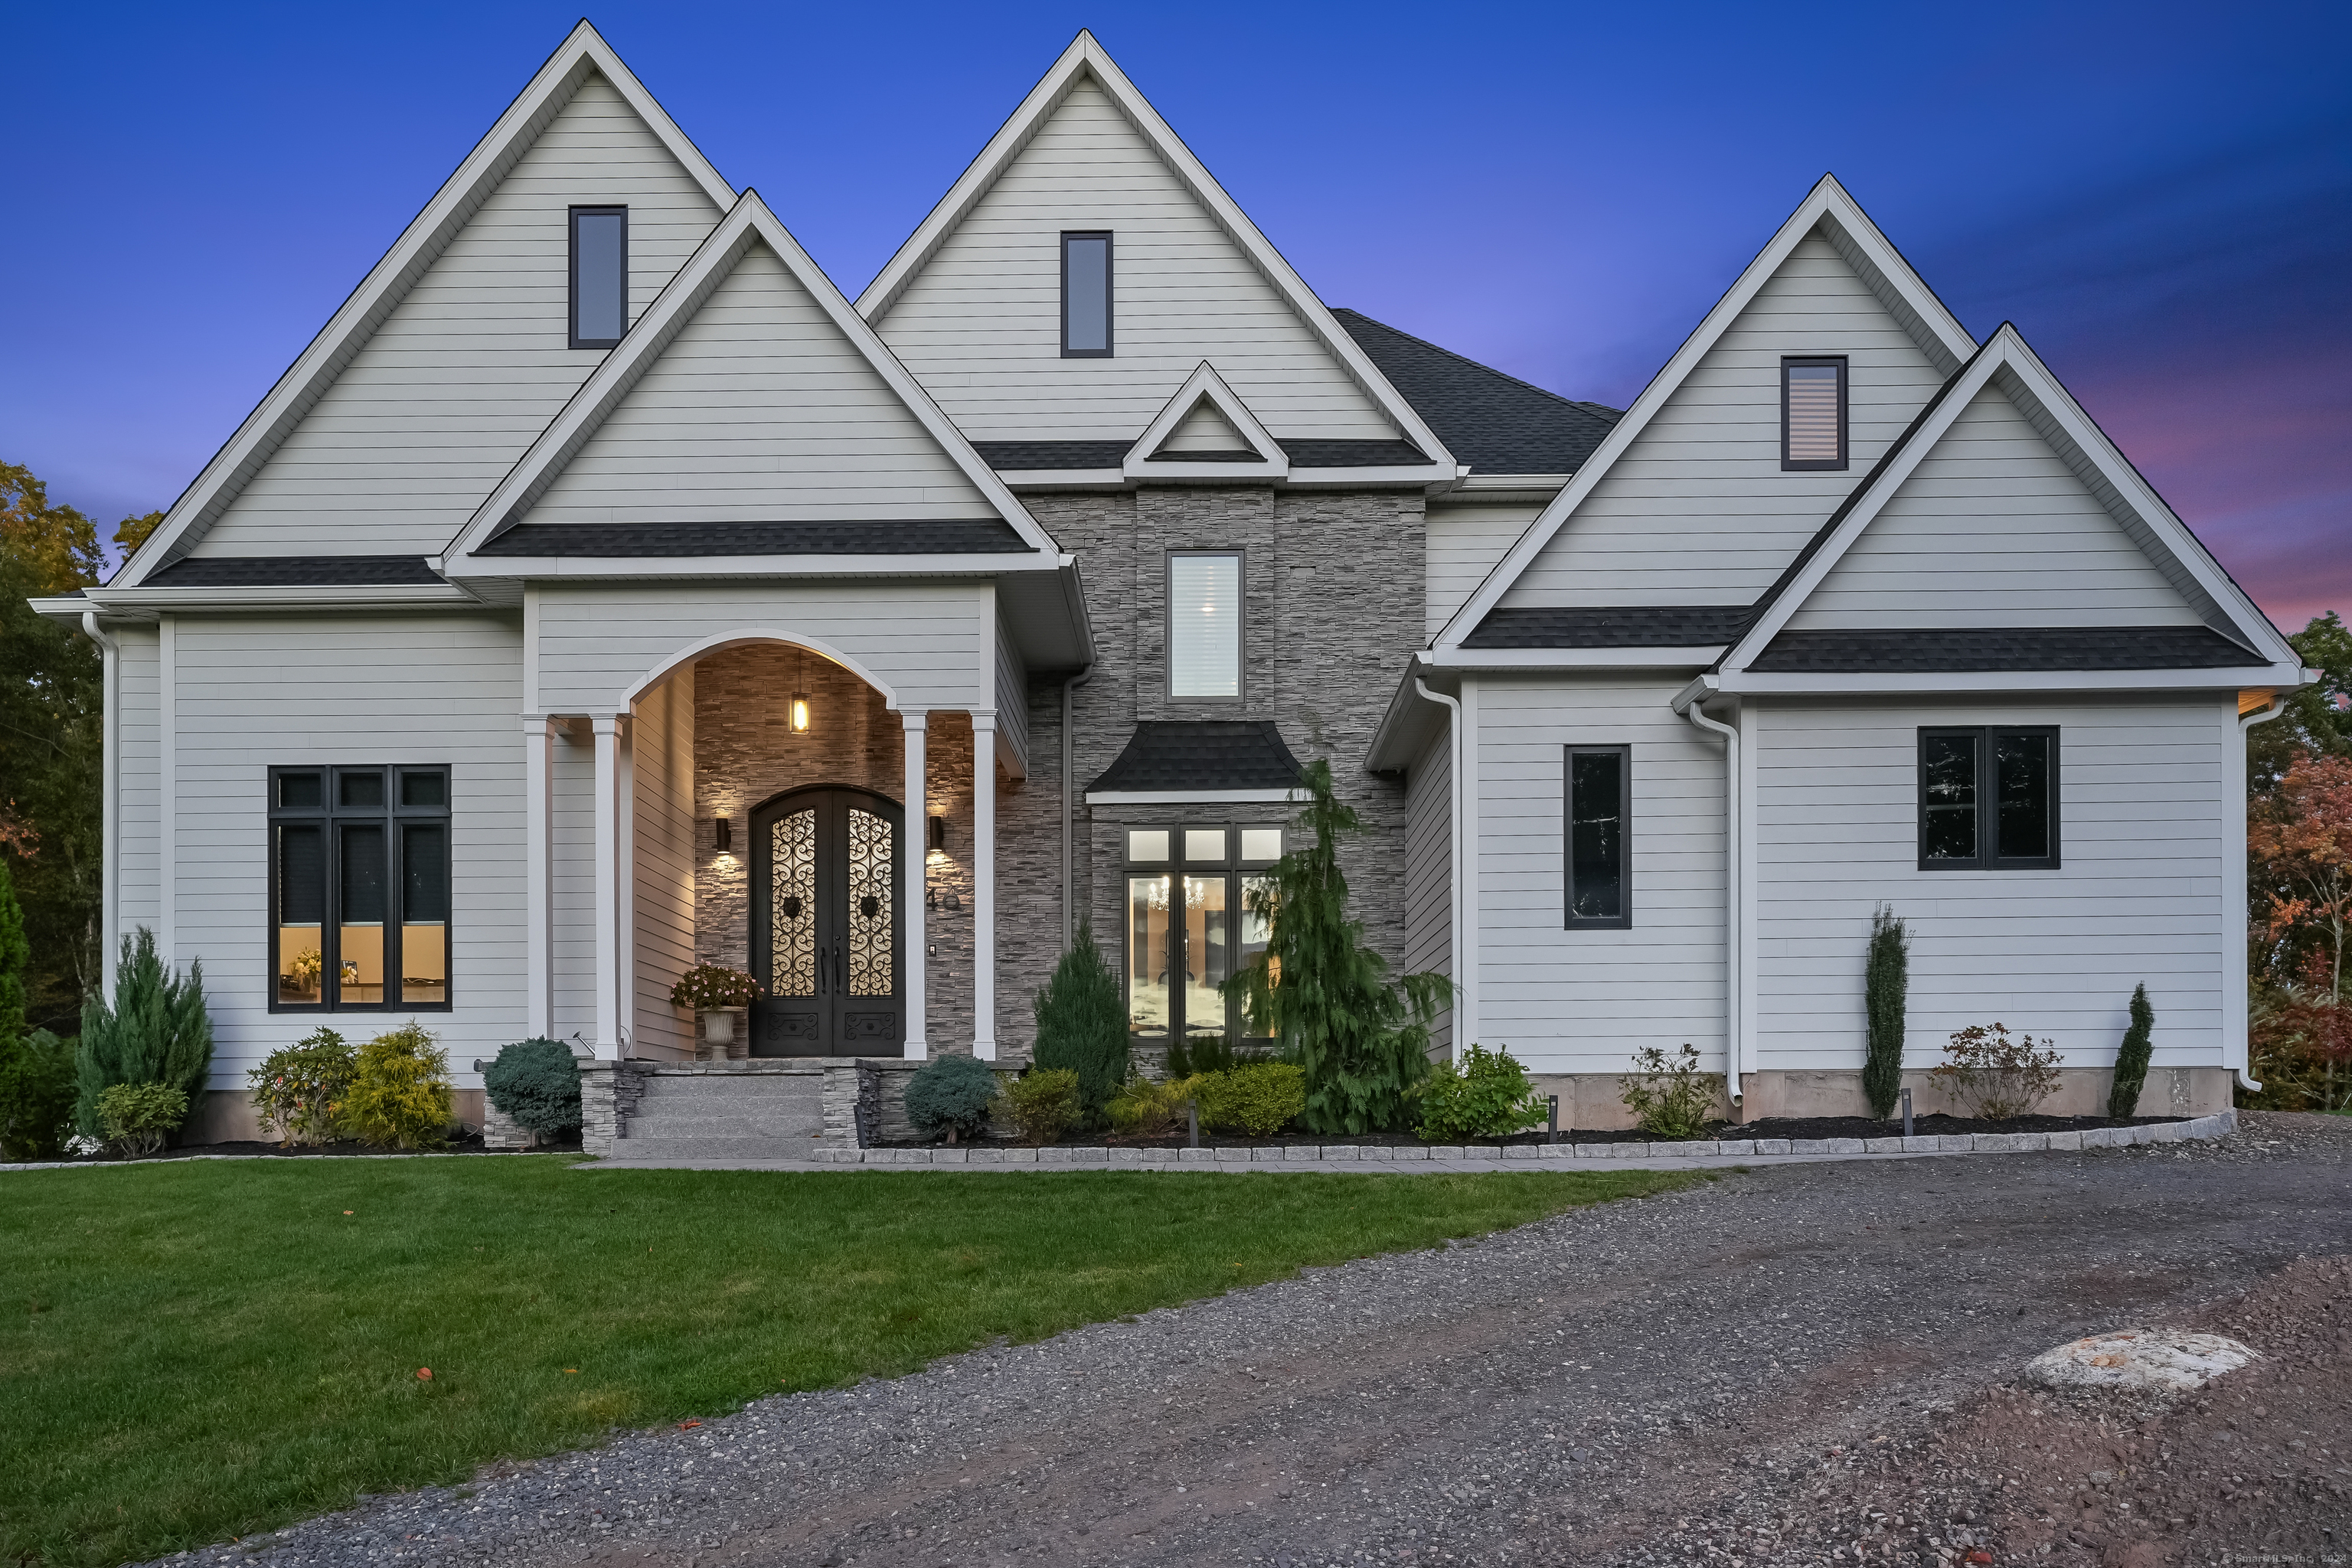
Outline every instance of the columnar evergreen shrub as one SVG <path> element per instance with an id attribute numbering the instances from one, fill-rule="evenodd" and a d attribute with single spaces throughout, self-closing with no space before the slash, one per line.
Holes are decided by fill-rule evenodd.
<path id="1" fill-rule="evenodd" d="M 1284 856 L 1247 894 L 1248 910 L 1269 922 L 1266 948 L 1224 985 L 1226 995 L 1242 1003 L 1254 1027 L 1280 1040 L 1282 1058 L 1303 1069 L 1306 1099 L 1300 1120 L 1309 1131 L 1326 1135 L 1402 1129 L 1412 1117 L 1407 1092 L 1427 1074 L 1430 1026 L 1452 992 L 1446 977 L 1432 972 L 1389 980 L 1386 960 L 1364 943 L 1362 922 L 1348 918 L 1348 885 L 1339 865 L 1339 841 L 1361 830 L 1356 812 L 1336 797 L 1328 761 L 1318 759 L 1303 770 L 1300 782 L 1310 799 L 1302 822 L 1313 831 L 1313 847 Z"/>
<path id="2" fill-rule="evenodd" d="M 282 1144 L 322 1144 L 334 1137 L 337 1108 L 346 1093 L 356 1065 L 356 1051 L 339 1033 L 322 1026 L 296 1044 L 279 1048 L 248 1072 L 248 1089 L 265 1133 L 275 1134 Z"/>
<path id="3" fill-rule="evenodd" d="M 1722 1075 L 1699 1071 L 1699 1053 L 1687 1042 L 1672 1058 L 1654 1045 L 1635 1053 L 1635 1072 L 1621 1077 L 1621 1100 L 1635 1116 L 1638 1126 L 1654 1140 L 1696 1139 L 1706 1129 L 1723 1083 Z"/>
<path id="4" fill-rule="evenodd" d="M 212 1028 L 205 1003 L 200 963 L 192 963 L 184 978 L 167 972 L 157 952 L 153 933 L 144 926 L 122 939 L 112 1007 L 98 995 L 84 1002 L 78 1053 L 76 1120 L 83 1135 L 103 1136 L 97 1100 L 115 1084 L 161 1082 L 181 1089 L 192 1106 L 205 1089 L 212 1055 Z"/>
<path id="5" fill-rule="evenodd" d="M 414 1021 L 367 1041 L 361 1048 L 338 1120 L 344 1131 L 375 1146 L 404 1150 L 438 1147 L 446 1142 L 453 1114 L 453 1088 L 448 1079 L 446 1056 L 432 1035 Z"/>
<path id="6" fill-rule="evenodd" d="M 567 1044 L 540 1037 L 505 1046 L 484 1073 L 484 1089 L 490 1104 L 526 1130 L 543 1135 L 553 1135 L 583 1126 L 581 1079 L 577 1061 Z"/>
<path id="7" fill-rule="evenodd" d="M 903 1097 L 906 1113 L 918 1132 L 944 1137 L 951 1143 L 980 1134 L 986 1127 L 999 1091 L 995 1073 L 990 1067 L 970 1056 L 950 1054 L 936 1057 L 911 1075 Z"/>
<path id="8" fill-rule="evenodd" d="M 44 1028 L 0 1043 L 0 1156 L 13 1161 L 54 1157 L 72 1132 L 76 1097 L 75 1041 L 62 1040 Z"/>
<path id="9" fill-rule="evenodd" d="M 1069 1068 L 1034 1068 L 1003 1087 L 1002 1092 L 1006 1112 L 1024 1141 L 1033 1145 L 1050 1144 L 1077 1126 L 1084 1118 L 1079 1075 Z"/>
<path id="10" fill-rule="evenodd" d="M 2109 1098 L 2108 1114 L 2111 1119 L 2126 1119 L 2135 1115 L 2152 1055 L 2153 1010 L 2143 982 L 2137 985 L 2129 1005 L 2130 1022 L 2120 1047 Z"/>
<path id="11" fill-rule="evenodd" d="M 1468 1138 L 1500 1138 L 1546 1122 L 1548 1107 L 1536 1094 L 1523 1067 L 1504 1047 L 1491 1052 L 1474 1043 L 1465 1049 L 1461 1063 L 1438 1063 L 1430 1078 L 1415 1091 L 1421 1111 L 1420 1137 L 1428 1142 L 1447 1142 Z"/>
<path id="12" fill-rule="evenodd" d="M 1097 1121 L 1129 1075 L 1129 1030 L 1118 982 L 1100 952 L 1088 926 L 1081 925 L 1072 947 L 1064 953 L 1049 981 L 1036 992 L 1033 1005 L 1036 1031 L 1033 1060 L 1036 1068 L 1074 1072 L 1084 1117 Z"/>
<path id="13" fill-rule="evenodd" d="M 112 1084 L 99 1096 L 98 1109 L 101 1133 L 110 1145 L 128 1158 L 141 1158 L 159 1152 L 171 1132 L 184 1122 L 190 1108 L 187 1093 L 175 1085 L 152 1082 Z"/>
<path id="14" fill-rule="evenodd" d="M 1866 1053 L 1862 1085 L 1873 1115 L 1884 1119 L 1892 1115 L 1898 1102 L 1907 1013 L 1907 931 L 1905 922 L 1894 916 L 1891 906 L 1882 905 L 1874 912 L 1865 966 Z"/>
<path id="15" fill-rule="evenodd" d="M 1258 1137 L 1271 1136 L 1302 1117 L 1309 1093 L 1305 1069 L 1288 1062 L 1260 1062 L 1243 1065 L 1230 1070 L 1197 1075 L 1183 1084 L 1198 1104 L 1203 1126 Z"/>

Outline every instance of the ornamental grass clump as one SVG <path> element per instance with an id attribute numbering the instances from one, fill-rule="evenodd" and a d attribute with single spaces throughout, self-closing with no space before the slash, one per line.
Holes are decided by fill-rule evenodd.
<path id="1" fill-rule="evenodd" d="M 1621 1077 L 1621 1099 L 1636 1118 L 1637 1125 L 1654 1140 L 1668 1141 L 1696 1139 L 1704 1133 L 1721 1093 L 1722 1075 L 1699 1071 L 1699 1053 L 1687 1042 L 1671 1058 L 1656 1046 L 1644 1047 L 1634 1055 L 1635 1072 Z"/>
<path id="2" fill-rule="evenodd" d="M 276 1137 L 282 1146 L 323 1144 L 334 1138 L 336 1111 L 349 1087 L 356 1067 L 357 1052 L 338 1032 L 322 1026 L 295 1044 L 277 1049 L 248 1073 L 248 1091 L 265 1133 Z"/>
<path id="3" fill-rule="evenodd" d="M 2152 1056 L 2153 1011 L 2144 983 L 2137 984 L 2129 1005 L 2129 1024 L 2119 1048 L 2106 1113 L 2113 1120 L 2124 1120 L 2135 1116 Z"/>
<path id="4" fill-rule="evenodd" d="M 170 1134 L 183 1123 L 189 1110 L 188 1095 L 176 1085 L 152 1082 L 110 1085 L 99 1096 L 98 1110 L 101 1132 L 109 1146 L 127 1158 L 137 1159 L 156 1153 L 163 1148 Z"/>
<path id="5" fill-rule="evenodd" d="M 1197 1075 L 1184 1081 L 1184 1088 L 1200 1109 L 1202 1122 L 1212 1129 L 1258 1137 L 1270 1137 L 1301 1118 L 1308 1099 L 1307 1074 L 1299 1066 L 1284 1062 L 1248 1063 L 1228 1070 Z"/>
<path id="6" fill-rule="evenodd" d="M 1906 1023 L 1908 935 L 1905 922 L 1894 916 L 1891 906 L 1883 905 L 1874 911 L 1865 966 L 1866 1053 L 1861 1082 L 1873 1116 L 1885 1120 L 1894 1113 L 1899 1096 Z"/>
<path id="7" fill-rule="evenodd" d="M 1106 1107 L 1108 1120 L 1113 1131 L 1123 1136 L 1142 1139 L 1157 1139 L 1170 1136 L 1186 1121 L 1187 1110 L 1193 1102 L 1193 1092 L 1186 1079 L 1156 1080 L 1133 1078 Z"/>
<path id="8" fill-rule="evenodd" d="M 1432 1142 L 1505 1137 L 1544 1123 L 1549 1109 L 1536 1094 L 1522 1065 L 1504 1047 L 1491 1052 L 1474 1043 L 1466 1048 L 1459 1064 L 1440 1063 L 1415 1092 L 1421 1110 L 1420 1138 Z"/>
<path id="9" fill-rule="evenodd" d="M 2002 1023 L 1971 1026 L 1953 1034 L 1946 1048 L 1946 1061 L 1932 1070 L 1931 1078 L 1974 1117 L 1990 1121 L 2027 1117 L 2060 1086 L 2060 1057 L 2051 1040 L 2035 1041 L 2029 1034 L 2012 1040 Z"/>
<path id="10" fill-rule="evenodd" d="M 583 1126 L 581 1079 L 577 1061 L 568 1045 L 539 1037 L 502 1047 L 496 1059 L 484 1071 L 484 1090 L 491 1105 L 527 1131 L 542 1137 L 551 1137 Z"/>
<path id="11" fill-rule="evenodd" d="M 1003 1087 L 1001 1095 L 1006 1113 L 1024 1142 L 1035 1147 L 1054 1142 L 1084 1121 L 1080 1075 L 1067 1068 L 1034 1068 Z"/>
<path id="12" fill-rule="evenodd" d="M 398 1150 L 440 1147 L 446 1143 L 453 1115 L 453 1088 L 448 1079 L 446 1056 L 432 1035 L 414 1021 L 367 1041 L 359 1050 L 352 1078 L 337 1119 L 344 1131 L 374 1146 Z"/>
<path id="13" fill-rule="evenodd" d="M 980 1135 L 986 1128 L 999 1092 L 994 1070 L 970 1055 L 943 1055 L 931 1059 L 911 1076 L 904 1095 L 905 1110 L 916 1131 L 928 1136 L 943 1136 L 950 1144 Z"/>
<path id="14" fill-rule="evenodd" d="M 1033 1001 L 1036 1032 L 1033 1061 L 1036 1068 L 1074 1073 L 1084 1120 L 1098 1123 L 1129 1074 L 1129 1027 L 1118 978 L 1103 957 L 1087 926 L 1081 924 L 1073 943 Z"/>
<path id="15" fill-rule="evenodd" d="M 112 1006 L 95 994 L 84 1003 L 77 1060 L 76 1120 L 84 1136 L 103 1137 L 98 1101 L 107 1089 L 118 1084 L 164 1083 L 181 1089 L 191 1104 L 205 1089 L 212 1058 L 212 1028 L 205 1001 L 200 963 L 192 963 L 184 978 L 168 971 L 159 956 L 152 931 L 143 927 L 122 939 Z"/>

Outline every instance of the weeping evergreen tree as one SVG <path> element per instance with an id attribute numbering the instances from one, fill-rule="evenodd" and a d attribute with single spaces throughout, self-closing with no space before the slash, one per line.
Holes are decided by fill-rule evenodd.
<path id="1" fill-rule="evenodd" d="M 2106 1112 L 2111 1119 L 2123 1120 L 2135 1116 L 2152 1056 L 2153 1010 L 2143 982 L 2137 985 L 2129 1005 L 2129 1025 L 2120 1046 Z"/>
<path id="2" fill-rule="evenodd" d="M 84 1002 L 77 1068 L 76 1121 L 85 1136 L 102 1137 L 97 1101 L 106 1089 L 119 1084 L 161 1083 L 184 1090 L 192 1108 L 205 1091 L 212 1054 L 212 1030 L 204 998 L 200 963 L 192 963 L 184 978 L 167 972 L 157 952 L 152 931 L 143 926 L 122 940 L 112 1007 L 98 995 Z"/>
<path id="3" fill-rule="evenodd" d="M 1907 931 L 1904 922 L 1893 915 L 1891 906 L 1882 905 L 1874 913 L 1865 970 L 1866 1054 L 1862 1084 L 1873 1115 L 1884 1119 L 1893 1115 L 1899 1095 L 1907 1007 Z"/>
<path id="4" fill-rule="evenodd" d="M 1300 781 L 1310 798 L 1301 824 L 1314 832 L 1314 847 L 1284 856 L 1248 893 L 1247 908 L 1269 925 L 1266 948 L 1223 986 L 1227 996 L 1243 1005 L 1254 1028 L 1280 1039 L 1282 1056 L 1306 1071 L 1306 1102 L 1300 1123 L 1317 1134 L 1349 1134 L 1407 1129 L 1413 1118 L 1406 1092 L 1427 1076 L 1431 1024 L 1453 992 L 1447 977 L 1432 972 L 1389 979 L 1386 961 L 1364 943 L 1362 923 L 1347 916 L 1348 885 L 1339 865 L 1338 843 L 1360 830 L 1357 813 L 1336 797 L 1328 762 L 1319 759 L 1304 769 Z"/>
<path id="5" fill-rule="evenodd" d="M 1036 1030 L 1033 1064 L 1041 1070 L 1071 1069 L 1077 1075 L 1079 1096 L 1089 1121 L 1099 1121 L 1108 1102 L 1120 1091 L 1129 1071 L 1129 1031 L 1118 978 L 1103 957 L 1087 926 L 1083 924 L 1046 984 L 1036 993 L 1033 1004 Z"/>

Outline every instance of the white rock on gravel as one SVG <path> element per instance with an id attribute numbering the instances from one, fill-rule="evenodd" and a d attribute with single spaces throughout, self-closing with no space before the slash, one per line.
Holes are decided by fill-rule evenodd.
<path id="1" fill-rule="evenodd" d="M 2115 1387 L 2179 1392 L 2195 1389 L 2256 1359 L 2256 1352 L 2242 1342 L 2221 1336 L 2167 1329 L 2127 1329 L 2086 1337 L 2042 1353 L 2028 1363 L 2029 1376 L 2052 1386 Z"/>

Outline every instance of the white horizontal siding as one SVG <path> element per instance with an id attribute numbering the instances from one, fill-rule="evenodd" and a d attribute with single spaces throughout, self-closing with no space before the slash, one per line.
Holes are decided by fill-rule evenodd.
<path id="1" fill-rule="evenodd" d="M 195 554 L 437 553 L 604 355 L 568 347 L 568 207 L 574 203 L 628 206 L 629 289 L 634 321 L 722 216 L 694 179 L 603 78 L 591 75 L 206 535 Z"/>
<path id="2" fill-rule="evenodd" d="M 1136 438 L 1205 358 L 1276 437 L 1393 438 L 1396 429 L 1095 83 L 1077 85 L 910 282 L 877 330 L 971 438 Z M 1065 360 L 1060 353 L 1060 237 L 1065 229 L 1113 232 L 1114 355 Z"/>
<path id="3" fill-rule="evenodd" d="M 524 962 L 522 749 L 520 742 L 520 645 L 515 626 L 495 616 L 404 617 L 180 617 L 176 625 L 176 925 L 181 962 L 202 959 L 215 1031 L 214 1088 L 242 1088 L 248 1067 L 324 1023 L 356 1041 L 405 1020 L 404 1012 L 269 1013 L 267 770 L 272 765 L 415 763 L 452 767 L 452 1012 L 416 1015 L 440 1038 L 460 1083 L 472 1082 L 470 1062 L 522 1036 Z"/>
<path id="4" fill-rule="evenodd" d="M 772 250 L 755 244 L 544 492 L 529 515 L 533 522 L 698 523 L 763 521 L 904 520 L 995 516 L 996 510 Z"/>
<path id="5" fill-rule="evenodd" d="M 1942 380 L 1925 353 L 1838 252 L 1817 232 L 1801 242 L 1704 356 L 1501 601 L 1506 606 L 1666 605 L 1748 602 L 1759 596 L 1928 400 Z M 1780 365 L 1784 354 L 1843 354 L 1849 356 L 1849 470 L 1784 472 L 1780 468 Z"/>
<path id="6" fill-rule="evenodd" d="M 1791 630 L 1922 626 L 2194 625 L 2199 616 L 2006 395 L 1990 385 L 1979 393 L 1790 621 Z"/>
<path id="7" fill-rule="evenodd" d="M 695 963 L 697 926 L 694 788 L 694 670 L 689 667 L 646 693 L 636 704 L 630 733 L 634 769 L 634 1007 L 632 1046 L 636 1055 L 692 1057 L 696 1017 L 671 1007 L 668 995 L 679 976 Z"/>
<path id="8" fill-rule="evenodd" d="M 1450 728 L 1440 728 L 1407 771 L 1406 814 L 1405 940 L 1402 961 L 1403 973 L 1433 971 L 1452 976 L 1452 735 Z M 1440 1016 L 1435 1044 L 1451 1048 L 1453 1009 Z"/>
<path id="9" fill-rule="evenodd" d="M 1486 577 L 1542 510 L 1537 503 L 1431 505 L 1426 511 L 1426 635 L 1433 638 Z"/>
<path id="10" fill-rule="evenodd" d="M 1764 1069 L 1858 1068 L 1863 1058 L 1862 971 L 1871 912 L 1883 900 L 1909 923 L 1911 944 L 1907 1065 L 1932 1068 L 1954 1030 L 1996 1021 L 2056 1042 L 2069 1067 L 2111 1066 L 2134 985 L 2146 981 L 2158 1013 L 2157 1062 L 2164 1066 L 2221 1063 L 2221 964 L 2242 958 L 2223 930 L 2243 915 L 2223 911 L 2222 746 L 2237 742 L 2231 699 L 2082 703 L 1772 705 L 1749 713 L 1756 760 L 1757 889 L 1756 1065 Z M 1921 871 L 1916 866 L 1916 732 L 1920 724 L 2055 724 L 2061 731 L 2061 869 L 2046 871 Z"/>
<path id="11" fill-rule="evenodd" d="M 1673 1050 L 1687 1041 L 1719 1060 L 1723 1044 L 1723 760 L 1720 746 L 1710 746 L 1669 709 L 1676 684 L 1639 679 L 1505 682 L 1481 679 L 1476 687 L 1476 887 L 1480 1044 L 1507 1047 L 1534 1071 L 1617 1072 L 1644 1045 Z M 1612 931 L 1565 931 L 1565 747 L 1572 743 L 1632 746 L 1631 929 Z"/>

